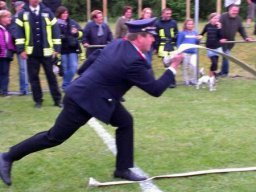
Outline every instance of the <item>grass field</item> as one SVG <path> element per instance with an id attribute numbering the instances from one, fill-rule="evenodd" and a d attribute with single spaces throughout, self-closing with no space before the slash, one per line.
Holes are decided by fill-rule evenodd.
<path id="1" fill-rule="evenodd" d="M 240 75 L 244 77 L 218 79 L 217 92 L 210 92 L 206 89 L 197 90 L 193 87 L 179 86 L 175 89 L 169 89 L 159 98 L 151 97 L 137 88 L 133 88 L 125 97 L 126 101 L 124 104 L 134 116 L 135 126 L 135 158 L 136 164 L 151 176 L 208 169 L 238 167 L 250 167 L 255 166 L 256 160 L 255 150 L 256 146 L 255 137 L 256 130 L 255 113 L 256 109 L 255 94 L 256 81 L 253 77 L 236 66 L 232 65 L 231 75 Z M 12 175 L 13 181 L 13 186 L 9 188 L 0 183 L 0 192 L 41 192 L 45 191 L 54 192 L 120 192 L 141 191 L 140 187 L 136 184 L 104 188 L 88 188 L 87 183 L 90 176 L 102 181 L 108 181 L 113 180 L 112 176 L 115 160 L 112 154 L 91 128 L 87 124 L 66 142 L 60 146 L 33 154 L 14 164 Z M 60 110 L 53 105 L 50 95 L 46 92 L 44 106 L 38 110 L 34 109 L 31 96 L 22 97 L 14 96 L 4 98 L 0 97 L 0 151 L 7 151 L 8 147 L 38 132 L 49 129 L 53 123 Z M 221 174 L 175 179 L 161 179 L 153 182 L 163 191 L 168 192 L 254 192 L 256 188 L 256 172 L 251 172 Z M 238 44 L 233 52 L 235 56 L 255 67 L 255 44 Z M 164 69 L 159 59 L 155 57 L 154 64 L 155 73 L 158 77 Z M 200 59 L 200 65 L 208 68 L 209 62 L 202 52 Z M 114 135 L 114 128 L 103 124 L 107 131 Z M 12 70 L 12 77 L 15 77 L 16 72 Z M 15 84 L 10 86 L 15 90 Z M 177 79 L 181 82 L 180 74 Z"/>

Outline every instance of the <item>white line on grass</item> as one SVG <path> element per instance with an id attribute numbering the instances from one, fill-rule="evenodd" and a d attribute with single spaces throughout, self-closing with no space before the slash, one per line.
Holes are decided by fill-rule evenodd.
<path id="1" fill-rule="evenodd" d="M 104 128 L 95 118 L 92 118 L 88 123 L 89 126 L 92 127 L 99 136 L 107 146 L 111 152 L 115 155 L 116 155 L 116 147 L 115 140 Z M 146 182 L 141 182 L 139 183 L 141 188 L 143 192 L 161 192 L 161 190 L 155 185 L 150 181 L 144 181 Z M 136 165 L 134 169 L 133 167 L 133 170 L 135 173 L 148 176 L 145 172 L 138 167 Z"/>

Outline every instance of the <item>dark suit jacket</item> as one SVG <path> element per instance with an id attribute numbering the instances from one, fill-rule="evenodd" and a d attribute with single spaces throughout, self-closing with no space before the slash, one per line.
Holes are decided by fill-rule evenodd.
<path id="1" fill-rule="evenodd" d="M 97 35 L 99 27 L 94 21 L 90 21 L 92 22 L 87 23 L 83 30 L 83 35 L 82 44 L 87 43 L 91 45 L 105 45 L 112 41 L 113 37 L 112 38 L 112 33 L 109 27 L 106 23 L 102 23 L 102 28 L 104 33 L 105 34 L 99 37 Z M 86 54 L 87 58 L 93 51 L 100 48 L 87 48 L 86 50 Z"/>
<path id="2" fill-rule="evenodd" d="M 160 78 L 156 81 L 149 71 L 147 62 L 131 43 L 131 42 L 119 38 L 104 48 L 99 56 L 89 68 L 67 88 L 66 95 L 70 97 L 81 107 L 93 116 L 106 123 L 110 123 L 109 122 L 116 105 L 122 97 L 132 86 L 136 86 L 153 96 L 159 97 L 174 80 L 174 76 L 171 70 L 166 70 Z"/>

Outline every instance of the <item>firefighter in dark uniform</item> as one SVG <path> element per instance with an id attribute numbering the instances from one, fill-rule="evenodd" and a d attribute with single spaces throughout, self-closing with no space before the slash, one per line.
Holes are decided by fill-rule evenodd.
<path id="1" fill-rule="evenodd" d="M 117 128 L 116 133 L 117 156 L 116 157 L 116 168 L 114 172 L 114 176 L 120 178 L 138 181 L 146 179 L 146 177 L 135 173 L 128 168 L 134 167 L 133 146 L 133 120 L 132 116 L 125 108 L 120 101 L 123 96 L 132 86 L 136 86 L 153 96 L 158 97 L 166 90 L 171 82 L 174 81 L 176 70 L 182 58 L 180 55 L 175 56 L 169 68 L 167 68 L 160 78 L 156 80 L 148 70 L 148 65 L 144 53 L 150 49 L 154 39 L 153 35 L 155 32 L 152 26 L 156 18 L 151 19 L 135 20 L 127 23 L 129 31 L 127 35 L 127 39 L 117 39 L 105 47 L 90 67 L 82 73 L 82 75 L 72 82 L 70 86 L 66 89 L 66 94 L 63 100 L 64 107 L 52 128 L 48 131 L 39 133 L 11 147 L 9 151 L 5 153 L 0 153 L 0 175 L 3 181 L 7 185 L 11 185 L 11 171 L 12 163 L 31 153 L 48 148 L 56 146 L 62 143 L 67 139 L 82 126 L 92 117 L 94 117 Z"/>
<path id="2" fill-rule="evenodd" d="M 175 49 L 178 32 L 178 27 L 176 21 L 171 18 L 172 14 L 172 10 L 170 8 L 166 8 L 162 10 L 162 14 L 160 19 L 155 23 L 157 33 L 155 45 L 154 44 L 156 51 L 157 49 L 158 56 L 163 58 L 164 57 L 171 55 L 171 54 Z M 176 86 L 176 81 L 175 81 L 169 85 L 169 88 L 175 88 Z M 167 67 L 169 66 L 164 66 Z"/>
<path id="3" fill-rule="evenodd" d="M 31 85 L 34 103 L 36 108 L 40 108 L 42 104 L 43 100 L 43 96 L 40 83 L 39 75 L 40 67 L 40 63 L 43 66 L 47 79 L 51 94 L 54 101 L 55 106 L 61 107 L 61 94 L 57 82 L 55 74 L 53 72 L 52 60 L 60 51 L 61 43 L 59 25 L 58 27 L 57 21 L 50 9 L 41 3 L 39 4 L 40 0 L 29 0 L 29 2 L 19 14 L 16 20 L 17 28 L 17 37 L 15 41 L 17 48 L 17 52 L 20 53 L 22 58 L 27 60 L 29 80 Z"/>
<path id="4" fill-rule="evenodd" d="M 166 8 L 162 10 L 162 14 L 160 19 L 156 22 L 156 28 L 157 34 L 156 39 L 156 43 L 155 43 L 157 48 L 158 56 L 161 57 L 169 56 L 170 55 L 172 51 L 174 51 L 176 45 L 176 41 L 178 33 L 178 29 L 176 21 L 171 18 L 172 14 L 172 10 L 170 8 Z"/>

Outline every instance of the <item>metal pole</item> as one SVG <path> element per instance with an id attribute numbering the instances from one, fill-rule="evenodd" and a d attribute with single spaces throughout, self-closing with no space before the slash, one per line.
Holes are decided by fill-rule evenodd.
<path id="1" fill-rule="evenodd" d="M 195 11 L 195 17 L 194 15 L 195 27 L 196 31 L 198 32 L 199 28 L 198 30 L 199 22 L 199 0 L 195 0 L 195 9 L 194 7 Z"/>
<path id="2" fill-rule="evenodd" d="M 195 18 L 194 16 L 195 28 L 198 33 L 199 31 L 199 27 L 198 29 L 199 23 L 199 0 L 195 0 L 195 9 L 194 7 L 195 11 Z M 199 50 L 197 50 L 197 56 L 198 54 L 197 59 L 197 79 L 199 76 L 199 72 L 198 74 L 199 68 Z"/>

